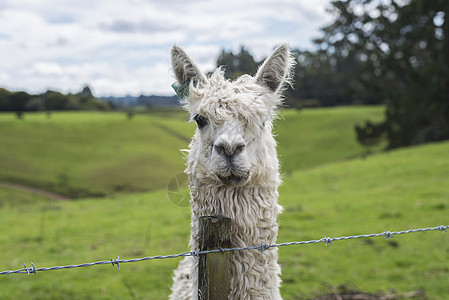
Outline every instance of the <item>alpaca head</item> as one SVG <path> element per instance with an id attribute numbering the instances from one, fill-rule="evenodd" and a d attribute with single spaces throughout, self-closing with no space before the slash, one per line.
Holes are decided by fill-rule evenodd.
<path id="1" fill-rule="evenodd" d="M 174 74 L 179 85 L 183 88 L 184 106 L 190 113 L 190 120 L 197 122 L 197 130 L 190 146 L 188 174 L 196 180 L 229 186 L 243 186 L 252 180 L 261 180 L 265 173 L 274 171 L 269 169 L 274 159 L 277 169 L 277 161 L 275 149 L 275 142 L 271 134 L 272 122 L 281 103 L 280 93 L 284 84 L 289 78 L 292 61 L 287 45 L 281 45 L 273 53 L 261 66 L 255 76 L 244 75 L 231 82 L 225 78 L 222 69 L 215 70 L 210 77 L 204 76 L 195 64 L 180 47 L 174 46 L 172 50 L 172 62 Z"/>

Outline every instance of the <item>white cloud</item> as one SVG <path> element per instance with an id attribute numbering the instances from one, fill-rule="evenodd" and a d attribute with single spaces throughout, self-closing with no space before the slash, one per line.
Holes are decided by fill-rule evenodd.
<path id="1" fill-rule="evenodd" d="M 82 85 L 89 83 L 97 95 L 154 94 L 172 94 L 170 86 L 173 80 L 170 69 L 169 48 L 175 43 L 184 48 L 204 72 L 212 69 L 221 48 L 235 49 L 244 44 L 259 59 L 263 59 L 277 44 L 288 42 L 291 47 L 310 47 L 312 38 L 317 35 L 318 27 L 326 24 L 330 18 L 324 9 L 329 0 L 308 1 L 304 0 L 230 0 L 226 1 L 182 0 L 159 1 L 155 0 L 99 1 L 86 0 L 46 1 L 23 0 L 19 1 L 0 1 L 0 16 L 2 23 L 0 30 L 0 85 L 15 90 L 24 89 L 30 92 L 41 92 L 48 88 L 69 92 L 78 91 Z"/>

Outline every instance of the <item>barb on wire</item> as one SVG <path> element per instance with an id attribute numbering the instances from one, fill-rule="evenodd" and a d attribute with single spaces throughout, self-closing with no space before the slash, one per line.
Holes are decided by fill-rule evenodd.
<path id="1" fill-rule="evenodd" d="M 24 265 L 24 270 L 26 270 L 26 272 L 28 275 L 32 274 L 36 274 L 36 270 L 34 265 L 32 261 L 31 263 L 32 267 L 28 268 L 27 268 L 25 263 Z"/>
<path id="2" fill-rule="evenodd" d="M 387 241 L 389 239 L 387 238 L 394 237 L 390 231 L 385 230 L 384 233 L 384 234 L 386 238 Z"/>
<path id="3" fill-rule="evenodd" d="M 319 243 L 325 243 L 326 247 L 329 243 L 333 245 L 333 241 L 339 241 L 362 238 L 380 237 L 384 237 L 387 239 L 397 235 L 420 232 L 439 230 L 442 234 L 448 230 L 449 226 L 445 225 L 440 225 L 433 227 L 407 230 L 390 232 L 386 230 L 382 233 L 374 234 L 357 235 L 338 237 L 334 238 L 326 237 L 317 240 L 313 240 L 296 242 L 291 242 L 269 245 L 261 243 L 261 245 L 249 247 L 222 248 L 204 251 L 191 251 L 173 255 L 159 256 L 153 256 L 135 259 L 121 260 L 119 256 L 115 259 L 111 259 L 106 261 L 101 261 L 90 263 L 86 263 L 75 265 L 57 266 L 45 268 L 35 268 L 35 265 L 31 262 L 31 267 L 27 268 L 25 263 L 24 268 L 12 271 L 6 271 L 0 272 L 0 275 L 15 274 L 36 274 L 36 272 L 45 271 L 77 268 L 82 267 L 88 267 L 96 265 L 112 264 L 112 266 L 117 265 L 119 271 L 120 269 L 120 264 L 158 259 L 163 259 L 183 257 L 191 256 L 197 258 L 201 255 L 211 253 L 247 250 L 259 250 L 263 255 L 263 251 L 272 248 L 277 247 L 296 245 L 301 245 Z"/>
<path id="4" fill-rule="evenodd" d="M 111 260 L 112 266 L 117 265 L 119 271 L 120 269 L 120 264 L 119 266 L 120 260 L 119 255 L 118 258 L 116 260 L 112 259 Z"/>
<path id="5" fill-rule="evenodd" d="M 333 245 L 333 240 L 335 239 L 331 238 L 325 236 L 323 239 L 325 243 L 325 246 L 329 245 L 327 244 L 329 243 Z"/>
<path id="6" fill-rule="evenodd" d="M 268 250 L 271 246 L 272 245 L 269 245 L 261 243 L 260 248 L 262 255 L 264 250 Z"/>

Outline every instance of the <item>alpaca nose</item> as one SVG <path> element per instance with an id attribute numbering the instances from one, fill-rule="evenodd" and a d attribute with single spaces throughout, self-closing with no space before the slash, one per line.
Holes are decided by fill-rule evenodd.
<path id="1" fill-rule="evenodd" d="M 221 141 L 222 142 L 215 143 L 214 146 L 215 151 L 220 155 L 229 158 L 240 153 L 244 150 L 245 146 L 245 142 L 241 141 L 234 143 L 228 143 Z"/>

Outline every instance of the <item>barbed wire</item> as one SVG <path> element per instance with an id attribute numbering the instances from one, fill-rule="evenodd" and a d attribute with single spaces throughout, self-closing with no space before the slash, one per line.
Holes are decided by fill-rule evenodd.
<path id="1" fill-rule="evenodd" d="M 432 227 L 391 232 L 386 230 L 383 232 L 375 234 L 368 234 L 345 236 L 333 238 L 325 237 L 320 239 L 296 242 L 289 242 L 269 245 L 265 244 L 249 247 L 223 248 L 211 250 L 186 252 L 178 254 L 161 256 L 152 256 L 134 259 L 122 260 L 118 255 L 117 259 L 72 265 L 36 268 L 33 262 L 31 262 L 31 267 L 27 267 L 24 263 L 24 268 L 12 271 L 6 271 L 0 272 L 0 275 L 17 274 L 35 274 L 41 271 L 46 271 L 77 268 L 111 264 L 118 267 L 120 271 L 120 264 L 158 259 L 165 259 L 183 257 L 192 256 L 197 258 L 199 255 L 211 253 L 248 250 L 259 250 L 262 252 L 271 248 L 295 245 L 301 245 L 319 243 L 325 243 L 325 247 L 329 244 L 333 244 L 333 241 L 339 241 L 362 238 L 380 237 L 391 238 L 397 235 L 420 232 L 433 231 L 438 230 L 443 234 L 449 227 L 448 225 L 439 225 L 435 227 Z"/>

